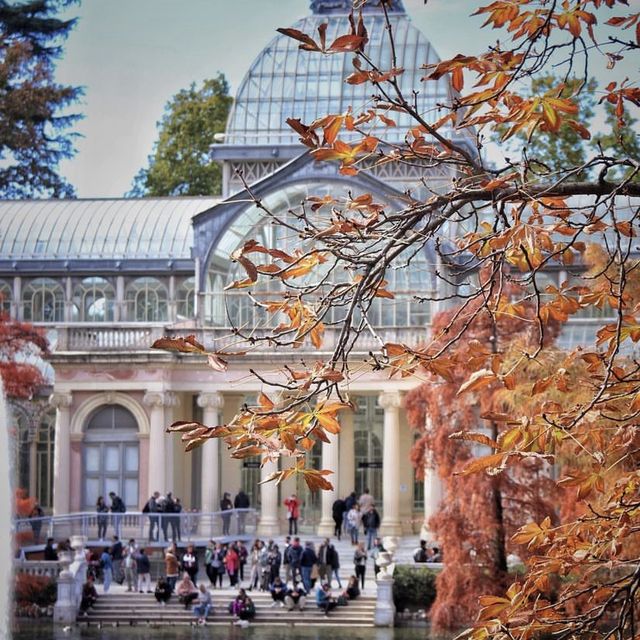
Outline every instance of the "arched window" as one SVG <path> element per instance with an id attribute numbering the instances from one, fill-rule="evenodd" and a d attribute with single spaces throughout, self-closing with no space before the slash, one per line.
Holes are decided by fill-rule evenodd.
<path id="1" fill-rule="evenodd" d="M 38 426 L 37 430 L 35 446 L 36 466 L 36 481 L 35 494 L 39 502 L 42 507 L 53 507 L 54 460 L 55 414 L 51 412 L 44 415 L 42 420 Z"/>
<path id="2" fill-rule="evenodd" d="M 81 283 L 75 287 L 73 298 L 73 305 L 74 320 L 82 322 L 112 322 L 114 319 L 115 297 L 115 291 L 112 285 L 106 279 L 99 277 L 84 278 Z"/>
<path id="3" fill-rule="evenodd" d="M 195 317 L 195 278 L 191 277 L 183 281 L 178 288 L 177 295 L 177 314 L 179 320 L 191 319 Z"/>
<path id="4" fill-rule="evenodd" d="M 150 277 L 145 277 L 137 279 L 130 284 L 126 292 L 127 315 L 128 319 L 132 321 L 143 322 L 157 322 L 166 321 L 168 317 L 168 300 L 167 289 L 158 279 Z"/>
<path id="5" fill-rule="evenodd" d="M 0 313 L 4 314 L 9 315 L 11 310 L 12 295 L 12 291 L 11 287 L 7 282 L 0 280 Z"/>
<path id="6" fill-rule="evenodd" d="M 37 322 L 59 322 L 63 320 L 64 316 L 64 292 L 62 286 L 54 280 L 49 278 L 40 278 L 31 282 L 24 288 L 22 297 L 23 311 L 23 316 L 26 321 Z"/>
<path id="7" fill-rule="evenodd" d="M 85 510 L 94 510 L 98 495 L 106 498 L 112 490 L 123 499 L 128 509 L 137 509 L 139 498 L 139 462 L 138 429 L 137 421 L 131 412 L 121 405 L 114 404 L 101 406 L 90 417 L 86 426 L 83 448 L 83 504 Z"/>

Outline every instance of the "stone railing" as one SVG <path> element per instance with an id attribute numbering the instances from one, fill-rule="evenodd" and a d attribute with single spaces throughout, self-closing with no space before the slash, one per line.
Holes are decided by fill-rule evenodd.
<path id="1" fill-rule="evenodd" d="M 13 566 L 16 574 L 22 574 L 47 577 L 56 580 L 60 572 L 60 563 L 57 561 L 47 561 L 37 560 L 33 561 L 29 560 L 15 560 Z"/>

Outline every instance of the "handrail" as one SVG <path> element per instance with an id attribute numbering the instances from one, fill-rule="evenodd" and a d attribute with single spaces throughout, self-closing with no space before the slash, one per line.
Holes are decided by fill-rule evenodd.
<path id="1" fill-rule="evenodd" d="M 18 518 L 14 520 L 15 533 L 32 530 L 34 537 L 34 544 L 41 544 L 44 538 L 67 539 L 74 535 L 82 535 L 90 541 L 106 541 L 116 534 L 122 539 L 134 538 L 141 540 L 146 538 L 151 543 L 159 543 L 174 540 L 188 543 L 198 541 L 236 536 L 254 536 L 258 518 L 256 509 L 232 509 L 228 511 L 164 513 L 144 513 L 140 511 L 129 511 L 122 513 L 102 513 L 87 511 L 34 518 Z"/>

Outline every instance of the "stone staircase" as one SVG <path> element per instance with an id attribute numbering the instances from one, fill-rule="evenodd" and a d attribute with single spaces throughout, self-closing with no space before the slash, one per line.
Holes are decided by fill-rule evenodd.
<path id="1" fill-rule="evenodd" d="M 166 606 L 159 605 L 152 594 L 126 593 L 118 590 L 107 594 L 101 594 L 94 608 L 90 609 L 87 616 L 79 615 L 77 621 L 80 626 L 91 627 L 159 627 L 195 625 L 196 619 L 191 609 L 185 609 L 174 596 Z M 272 608 L 272 600 L 269 592 L 252 592 L 251 596 L 256 607 L 256 617 L 250 622 L 250 626 L 289 626 L 308 625 L 330 627 L 374 627 L 376 595 L 363 595 L 346 605 L 333 609 L 327 617 L 315 604 L 315 593 L 307 598 L 307 605 L 302 612 L 295 610 L 290 612 L 278 606 Z M 230 626 L 234 621 L 226 609 L 237 593 L 236 589 L 213 590 L 213 609 L 206 622 L 207 626 Z"/>

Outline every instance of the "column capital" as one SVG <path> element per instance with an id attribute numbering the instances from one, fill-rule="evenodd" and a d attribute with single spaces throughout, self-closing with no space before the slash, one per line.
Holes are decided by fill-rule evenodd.
<path id="1" fill-rule="evenodd" d="M 69 392 L 55 392 L 50 395 L 48 400 L 50 405 L 58 409 L 62 409 L 70 407 L 72 403 L 72 394 Z"/>
<path id="2" fill-rule="evenodd" d="M 389 409 L 398 409 L 402 407 L 403 398 L 401 393 L 398 391 L 391 391 L 389 392 L 382 392 L 378 397 L 378 404 L 386 410 Z"/>
<path id="3" fill-rule="evenodd" d="M 176 406 L 178 403 L 178 398 L 173 392 L 165 392 L 147 391 L 143 398 L 143 402 L 146 406 L 153 407 L 165 407 Z"/>
<path id="4" fill-rule="evenodd" d="M 224 405 L 224 397 L 222 393 L 218 392 L 203 392 L 198 395 L 197 400 L 198 407 L 205 408 L 218 409 L 222 409 Z"/>

